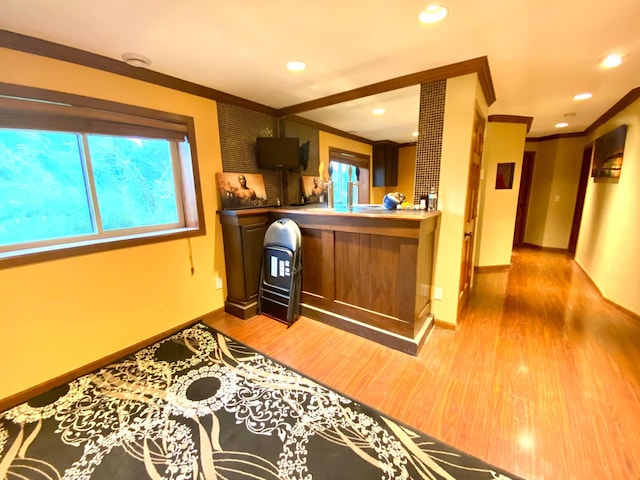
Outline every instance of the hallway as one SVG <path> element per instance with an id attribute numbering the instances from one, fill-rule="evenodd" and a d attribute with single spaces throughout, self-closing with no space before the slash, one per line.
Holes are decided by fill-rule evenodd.
<path id="1" fill-rule="evenodd" d="M 640 321 L 605 302 L 580 268 L 567 255 L 520 248 L 513 253 L 510 271 L 477 274 L 467 310 L 462 315 L 456 331 L 435 328 L 417 359 L 304 317 L 287 330 L 283 324 L 261 316 L 244 321 L 223 313 L 207 320 L 210 325 L 309 376 L 448 443 L 528 479 L 637 479 L 640 475 L 640 333 Z"/>

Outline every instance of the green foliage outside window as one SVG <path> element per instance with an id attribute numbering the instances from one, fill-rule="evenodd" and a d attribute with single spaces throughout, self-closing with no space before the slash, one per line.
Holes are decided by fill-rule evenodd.
<path id="1" fill-rule="evenodd" d="M 82 237 L 106 231 L 141 228 L 158 225 L 176 225 L 179 221 L 173 158 L 176 149 L 169 140 L 133 138 L 102 135 L 87 135 L 88 155 L 83 146 L 82 134 L 30 130 L 0 129 L 0 247 L 74 237 Z M 93 171 L 93 183 L 89 172 Z M 96 206 L 93 200 L 94 196 L 98 201 Z"/>

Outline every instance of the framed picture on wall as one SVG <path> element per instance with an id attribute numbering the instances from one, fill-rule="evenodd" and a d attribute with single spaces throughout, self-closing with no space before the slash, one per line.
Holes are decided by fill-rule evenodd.
<path id="1" fill-rule="evenodd" d="M 515 162 L 511 162 L 509 163 L 498 163 L 497 165 L 496 178 L 495 189 L 513 189 L 513 182 L 515 167 Z"/>
<path id="2" fill-rule="evenodd" d="M 259 174 L 225 172 L 223 173 L 216 173 L 216 180 L 221 197 L 222 205 L 225 210 L 230 209 L 253 208 L 267 205 L 267 198 L 263 175 Z"/>
<path id="3" fill-rule="evenodd" d="M 619 178 L 621 173 L 626 135 L 627 129 L 627 125 L 623 125 L 596 139 L 595 143 L 591 177 L 598 178 Z"/>
<path id="4" fill-rule="evenodd" d="M 323 183 L 321 177 L 307 176 L 301 176 L 303 195 L 305 199 L 305 203 L 313 203 L 324 202 L 324 198 L 326 193 L 326 188 Z"/>

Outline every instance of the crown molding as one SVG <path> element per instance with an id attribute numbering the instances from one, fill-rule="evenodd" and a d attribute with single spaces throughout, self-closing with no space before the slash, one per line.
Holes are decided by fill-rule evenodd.
<path id="1" fill-rule="evenodd" d="M 588 135 L 594 132 L 599 127 L 619 113 L 638 99 L 640 98 L 640 87 L 636 87 L 630 91 L 594 122 L 583 132 L 584 135 Z"/>
<path id="2" fill-rule="evenodd" d="M 56 43 L 0 29 L 0 46 L 5 48 L 72 63 L 120 75 L 217 101 L 242 107 L 277 117 L 277 109 L 241 98 L 227 93 L 144 68 L 130 66 L 123 61 Z"/>
<path id="3" fill-rule="evenodd" d="M 506 123 L 510 123 L 525 124 L 527 127 L 526 132 L 529 132 L 533 121 L 533 117 L 522 116 L 512 115 L 503 115 L 498 114 L 494 115 L 488 115 L 488 122 Z"/>
<path id="4" fill-rule="evenodd" d="M 495 93 L 489 69 L 488 60 L 485 56 L 406 75 L 316 99 L 282 108 L 278 112 L 280 116 L 284 116 L 296 114 L 365 97 L 415 85 L 437 81 L 473 73 L 477 73 L 487 104 L 490 105 L 496 101 Z"/>
<path id="5" fill-rule="evenodd" d="M 64 45 L 5 30 L 0 28 L 0 47 L 55 59 L 113 73 L 217 101 L 238 106 L 277 117 L 290 115 L 313 109 L 413 85 L 447 79 L 467 74 L 476 73 L 486 100 L 489 106 L 495 102 L 496 97 L 489 67 L 488 58 L 484 56 L 403 76 L 333 95 L 279 109 L 271 107 L 175 77 L 150 70 L 131 66 L 122 61 Z M 535 142 L 564 138 L 573 138 L 590 134 L 640 97 L 640 86 L 633 89 L 602 115 L 585 130 L 579 133 L 559 134 L 541 137 L 527 138 L 526 141 Z M 507 115 L 490 115 L 488 121 L 507 121 L 515 123 L 527 123 L 528 132 L 533 118 Z M 333 128 L 334 133 L 371 143 L 371 141 Z M 325 131 L 332 128 L 319 123 Z M 513 119 L 532 119 L 527 122 Z M 511 120 L 500 120 L 507 117 Z"/>
<path id="6" fill-rule="evenodd" d="M 572 133 L 560 134 L 546 135 L 548 136 L 530 138 L 526 138 L 525 141 L 534 143 L 559 139 L 563 139 L 583 137 L 587 135 L 583 132 L 574 132 Z"/>
<path id="7" fill-rule="evenodd" d="M 286 121 L 291 121 L 314 128 L 346 138 L 367 144 L 372 145 L 375 141 L 353 134 L 349 133 L 339 129 L 296 115 L 290 115 L 282 118 Z"/>
<path id="8" fill-rule="evenodd" d="M 636 87 L 630 91 L 582 132 L 578 132 L 562 134 L 557 134 L 540 137 L 526 138 L 526 142 L 539 142 L 567 138 L 573 138 L 587 136 L 593 133 L 597 128 L 601 126 L 634 102 L 640 98 L 640 87 Z"/>
<path id="9" fill-rule="evenodd" d="M 477 73 L 487 104 L 491 105 L 496 99 L 487 57 L 485 56 L 403 76 L 333 95 L 279 109 L 271 107 L 201 85 L 147 69 L 130 66 L 122 61 L 64 45 L 5 30 L 0 29 L 0 46 L 11 49 L 76 64 L 117 74 L 218 101 L 246 108 L 277 117 L 287 116 L 322 107 L 418 84 L 431 82 L 472 73 Z"/>

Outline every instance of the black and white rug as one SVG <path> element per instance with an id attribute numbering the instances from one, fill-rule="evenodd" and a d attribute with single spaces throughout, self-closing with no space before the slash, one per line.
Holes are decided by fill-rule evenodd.
<path id="1" fill-rule="evenodd" d="M 202 324 L 197 324 L 130 356 L 0 414 L 0 479 L 190 479 L 197 480 L 266 479 L 428 479 L 432 480 L 473 479 L 513 479 L 517 477 L 453 448 L 381 414 L 309 379 Z"/>

